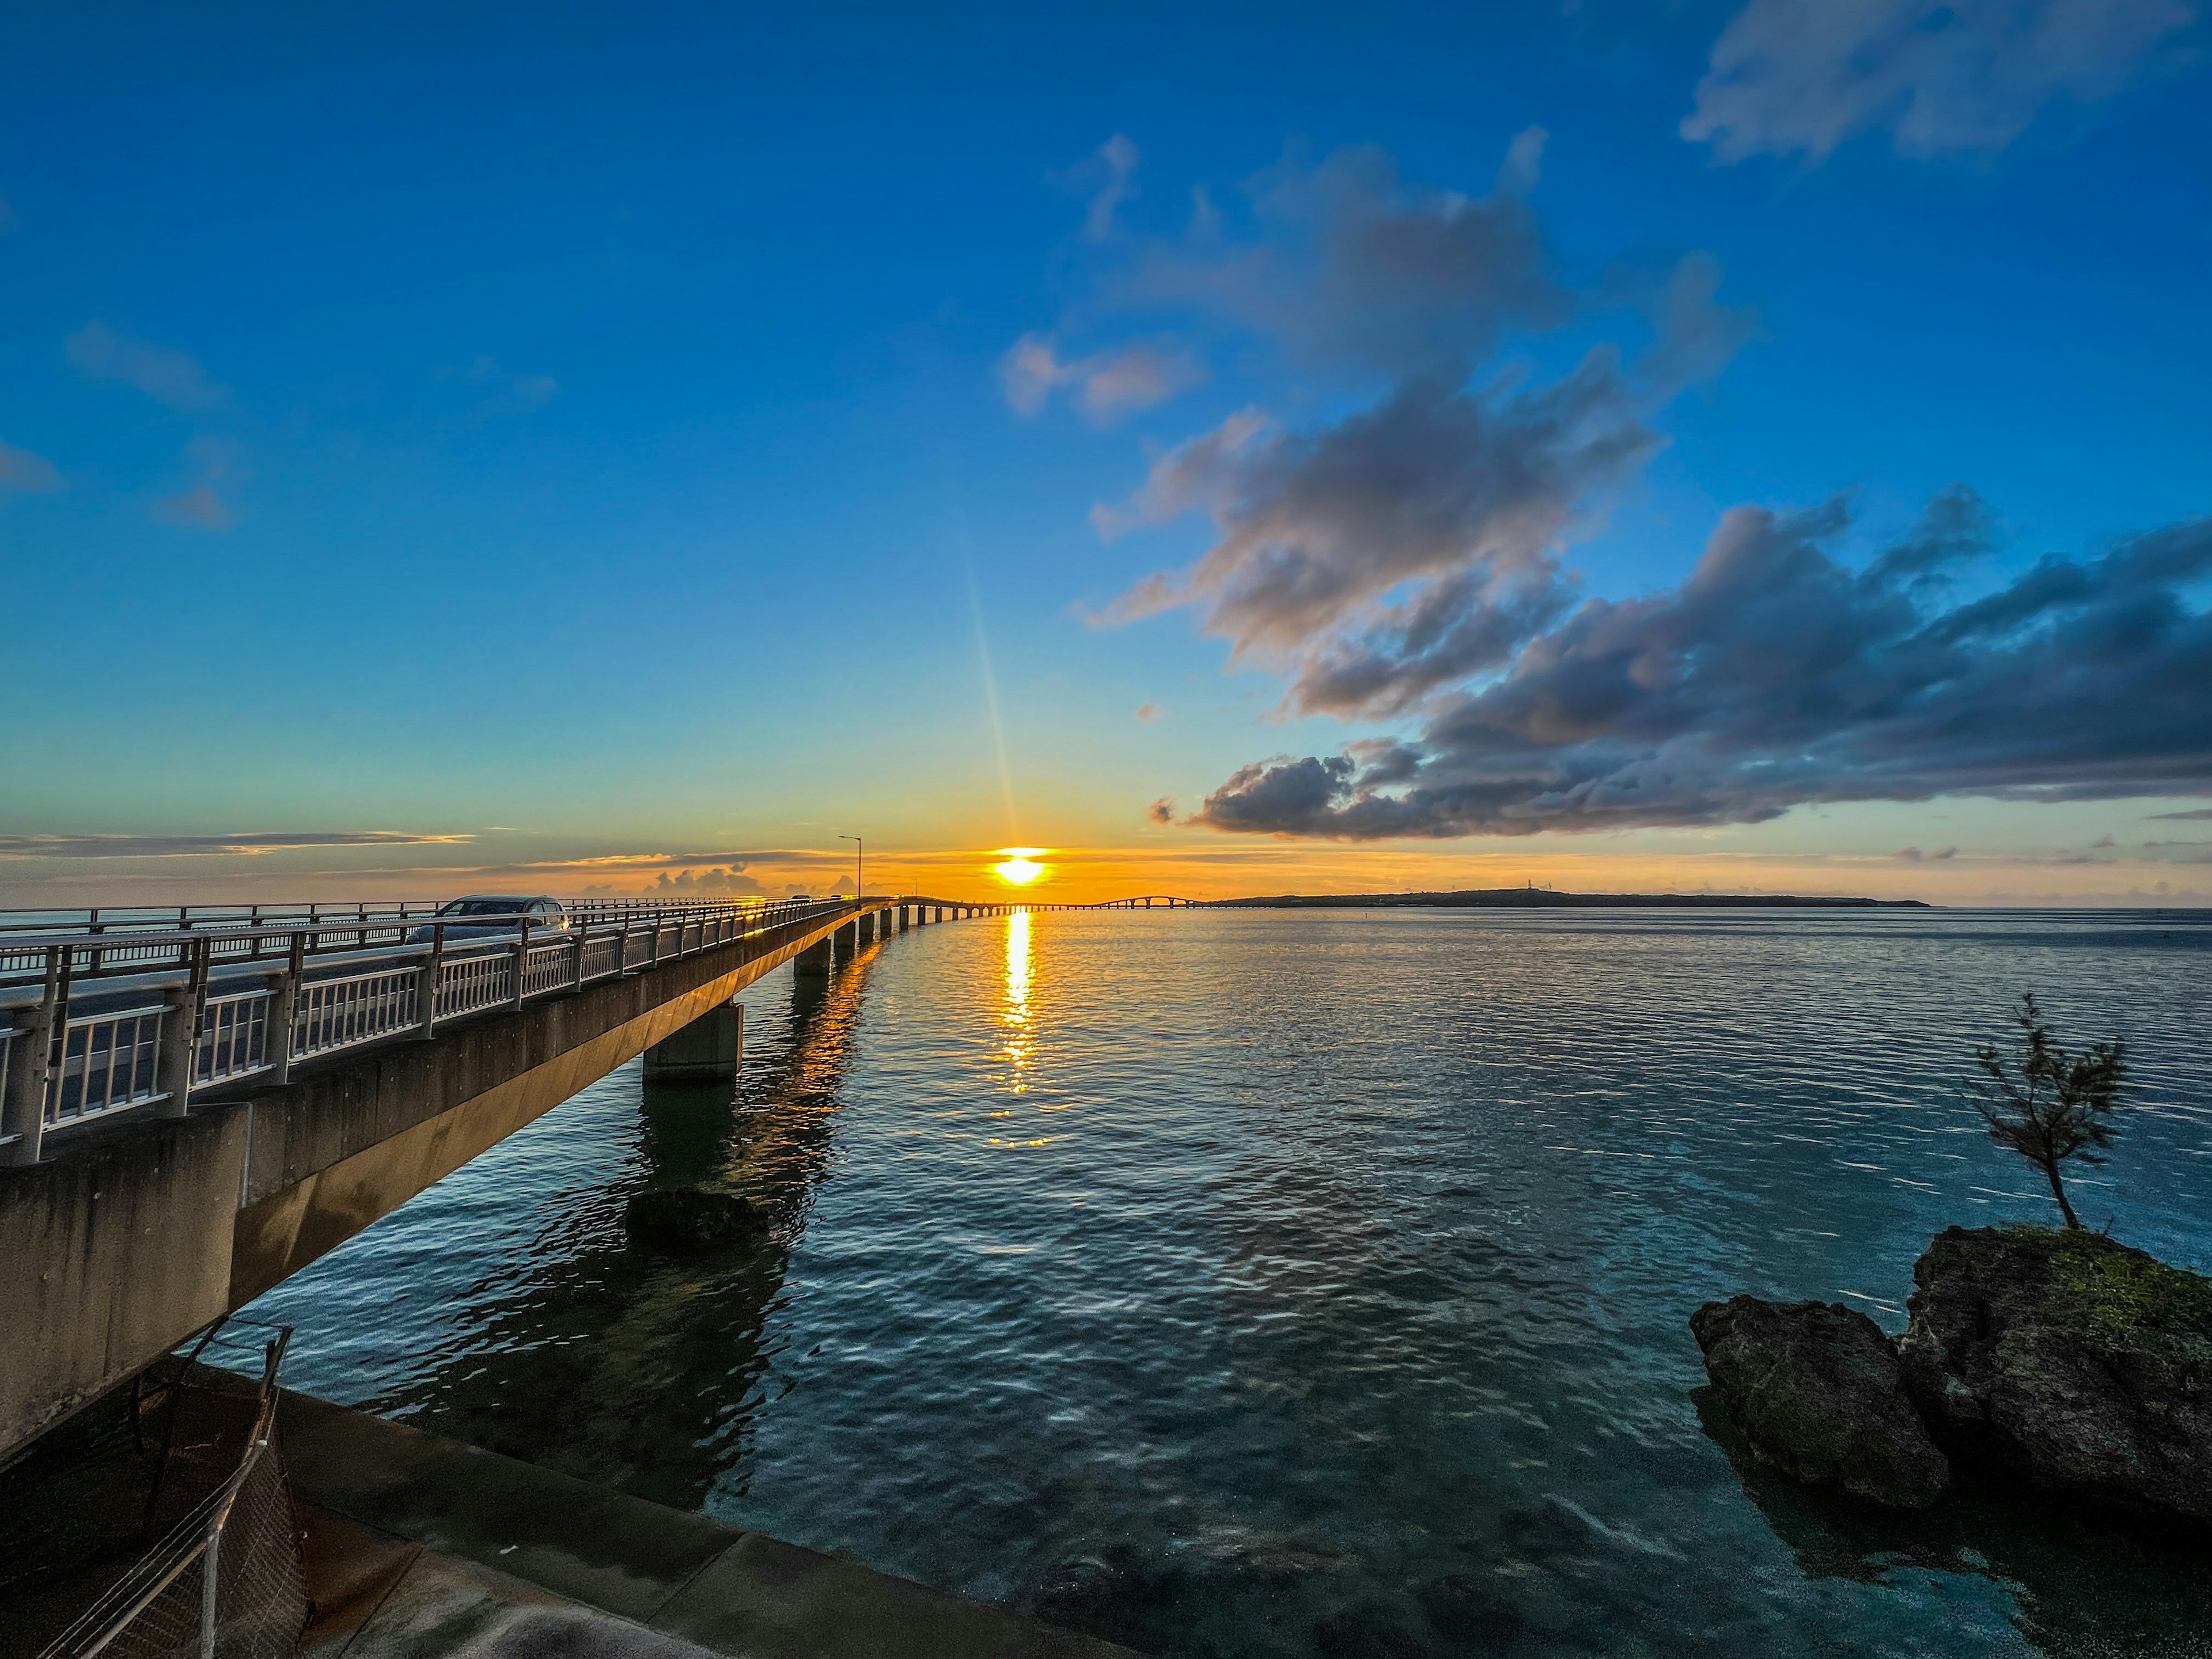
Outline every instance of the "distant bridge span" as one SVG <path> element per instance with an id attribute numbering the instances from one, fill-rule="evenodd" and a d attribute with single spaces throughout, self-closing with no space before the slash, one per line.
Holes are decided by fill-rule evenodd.
<path id="1" fill-rule="evenodd" d="M 1158 895 L 1084 906 L 1012 899 L 979 903 L 915 896 L 807 902 L 578 905 L 566 925 L 489 933 L 429 920 L 428 906 L 370 905 L 0 916 L 0 1439 L 3 1457 L 222 1316 L 241 1306 L 618 1066 L 719 1016 L 738 991 L 785 963 L 826 973 L 833 956 L 924 924 L 1026 910 L 1188 907 L 1192 901 Z"/>

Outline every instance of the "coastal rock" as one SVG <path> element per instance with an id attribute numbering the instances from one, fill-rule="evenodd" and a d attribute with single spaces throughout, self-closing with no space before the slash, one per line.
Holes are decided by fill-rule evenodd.
<path id="1" fill-rule="evenodd" d="M 2112 1508 L 2212 1523 L 2212 1282 L 2090 1231 L 2015 1228 L 1945 1231 L 1916 1264 L 1910 1327 L 1899 1348 L 1908 1386 L 1936 1438 L 1962 1460 L 1991 1465 L 2049 1492 Z"/>
<path id="2" fill-rule="evenodd" d="M 706 1188 L 684 1188 L 651 1190 L 631 1196 L 625 1208 L 625 1224 L 634 1243 L 677 1255 L 701 1255 L 753 1241 L 766 1232 L 765 1224 L 754 1206 L 743 1195 Z"/>
<path id="3" fill-rule="evenodd" d="M 1917 1510 L 1933 1504 L 1948 1485 L 1949 1466 L 1913 1407 L 1894 1348 L 1872 1320 L 1842 1305 L 1813 1302 L 1779 1304 L 1739 1296 L 1698 1308 L 1690 1322 L 1712 1382 L 1754 1455 L 1794 1478 L 1890 1507 Z"/>

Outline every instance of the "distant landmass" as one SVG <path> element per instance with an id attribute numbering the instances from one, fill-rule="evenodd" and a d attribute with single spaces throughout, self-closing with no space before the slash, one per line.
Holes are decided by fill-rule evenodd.
<path id="1" fill-rule="evenodd" d="M 1212 901 L 1215 908 L 1932 908 L 1923 901 L 1831 896 L 1582 893 L 1541 888 L 1511 888 L 1358 895 L 1284 895 Z"/>

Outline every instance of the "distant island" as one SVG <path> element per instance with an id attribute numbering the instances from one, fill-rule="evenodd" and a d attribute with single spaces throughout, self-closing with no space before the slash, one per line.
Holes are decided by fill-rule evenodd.
<path id="1" fill-rule="evenodd" d="M 1925 901 L 1828 896 L 1681 894 L 1609 894 L 1562 891 L 1546 888 L 1511 888 L 1359 895 L 1285 895 L 1211 901 L 1212 908 L 1930 908 Z"/>

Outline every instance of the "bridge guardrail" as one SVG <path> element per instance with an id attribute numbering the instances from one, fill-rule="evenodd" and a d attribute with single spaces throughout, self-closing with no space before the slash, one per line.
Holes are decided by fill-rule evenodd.
<path id="1" fill-rule="evenodd" d="M 45 1133 L 149 1105 L 181 1117 L 191 1091 L 260 1076 L 285 1083 L 295 1067 L 410 1031 L 428 1037 L 442 1022 L 528 1001 L 750 938 L 902 902 L 902 900 L 579 906 L 564 928 L 538 928 L 528 919 L 488 937 L 483 918 L 441 923 L 417 914 L 323 915 L 306 927 L 194 927 L 0 939 L 0 991 L 37 992 L 35 1004 L 0 1008 L 0 1159 L 35 1162 Z M 408 943 L 410 933 L 427 927 L 428 943 Z"/>

